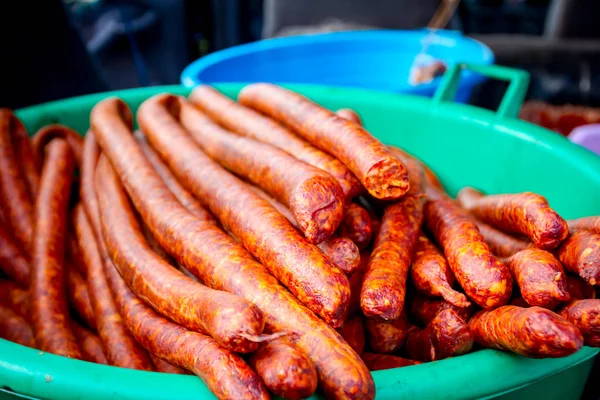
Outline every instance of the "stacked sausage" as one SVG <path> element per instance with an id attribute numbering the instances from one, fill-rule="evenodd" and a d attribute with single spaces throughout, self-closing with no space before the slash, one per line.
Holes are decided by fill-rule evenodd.
<path id="1" fill-rule="evenodd" d="M 93 108 L 85 141 L 71 129 L 58 125 L 47 126 L 29 140 L 22 124 L 9 110 L 0 111 L 0 199 L 2 203 L 0 242 L 0 337 L 54 354 L 127 368 L 198 375 L 220 399 L 261 399 L 274 394 L 291 399 L 307 398 L 319 387 L 331 399 L 373 399 L 376 393 L 370 371 L 414 365 L 465 354 L 477 346 L 505 350 L 531 357 L 562 357 L 576 352 L 583 345 L 600 345 L 600 307 L 593 286 L 600 284 L 600 217 L 566 222 L 537 194 L 487 195 L 466 187 L 455 200 L 448 196 L 432 170 L 404 150 L 383 145 L 364 129 L 358 115 L 347 108 L 334 114 L 296 93 L 273 85 L 253 83 L 242 90 L 236 103 L 206 85 L 196 88 L 188 98 L 163 93 L 146 100 L 135 114 L 140 130 L 134 133 L 132 111 L 118 98 L 107 98 Z"/>

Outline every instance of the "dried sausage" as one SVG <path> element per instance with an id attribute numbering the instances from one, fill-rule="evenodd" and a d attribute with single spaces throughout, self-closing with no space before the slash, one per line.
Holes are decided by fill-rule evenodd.
<path id="1" fill-rule="evenodd" d="M 157 372 L 167 373 L 172 374 L 190 374 L 183 369 L 173 365 L 166 361 L 150 353 L 150 356 Z"/>
<path id="2" fill-rule="evenodd" d="M 4 280 L 0 280 L 0 304 L 6 304 L 18 315 L 28 322 L 32 321 L 31 320 L 30 297 L 29 292 L 12 281 Z"/>
<path id="3" fill-rule="evenodd" d="M 259 309 L 251 303 L 236 295 L 212 289 L 192 280 L 160 259 L 151 249 L 142 234 L 126 194 L 108 160 L 101 156 L 96 173 L 96 185 L 100 206 L 103 237 L 110 257 L 124 279 L 136 294 L 160 313 L 191 330 L 210 334 L 220 345 L 235 352 L 246 353 L 256 350 L 258 337 L 264 329 L 264 319 Z"/>
<path id="4" fill-rule="evenodd" d="M 398 368 L 403 367 L 421 364 L 421 362 L 408 359 L 392 355 L 386 354 L 364 353 L 362 357 L 365 363 L 370 371 L 375 371 Z"/>
<path id="5" fill-rule="evenodd" d="M 29 287 L 30 277 L 29 263 L 27 256 L 9 232 L 4 229 L 4 226 L 0 225 L 0 269 L 9 277 L 25 288 Z"/>
<path id="6" fill-rule="evenodd" d="M 583 345 L 583 337 L 576 326 L 549 310 L 539 307 L 524 308 L 508 305 L 489 311 L 481 311 L 475 314 L 469 321 L 469 325 L 474 335 L 475 341 L 480 346 L 513 352 L 522 356 L 535 358 L 556 357 L 565 357 L 578 351 Z"/>
<path id="7" fill-rule="evenodd" d="M 568 229 L 566 221 L 559 216 L 549 205 L 545 198 L 535 193 L 527 192 L 515 194 L 493 195 L 486 196 L 471 187 L 462 188 L 457 197 L 458 201 L 478 218 L 507 232 L 514 232 L 528 236 L 539 249 L 550 250 L 555 248 L 568 236 Z"/>
<path id="8" fill-rule="evenodd" d="M 31 139 L 34 158 L 41 166 L 44 155 L 44 149 L 54 138 L 60 138 L 66 141 L 70 146 L 77 165 L 81 165 L 83 150 L 83 137 L 74 130 L 66 126 L 59 124 L 51 124 L 45 126 L 36 132 Z"/>
<path id="9" fill-rule="evenodd" d="M 310 357 L 317 369 L 321 386 L 330 398 L 344 399 L 374 399 L 375 391 L 373 380 L 361 359 L 343 340 L 337 332 L 300 304 L 294 296 L 280 285 L 275 278 L 240 245 L 213 224 L 194 218 L 170 192 L 147 162 L 133 139 L 128 139 L 131 129 L 122 118 L 127 116 L 125 104 L 113 99 L 107 100 L 91 112 L 92 124 L 101 144 L 108 154 L 113 165 L 118 167 L 138 209 L 143 208 L 141 215 L 161 245 L 183 265 L 210 287 L 240 295 L 257 305 L 265 315 L 268 331 L 294 332 L 293 343 Z M 115 119 L 113 114 L 120 110 L 122 114 Z M 97 125 L 103 121 L 108 125 Z"/>
<path id="10" fill-rule="evenodd" d="M 356 176 L 373 197 L 380 199 L 398 199 L 409 190 L 408 174 L 404 165 L 391 154 L 387 147 L 360 126 L 339 116 L 298 94 L 274 85 L 265 83 L 257 83 L 246 86 L 240 93 L 238 99 L 241 103 L 267 115 L 284 124 L 313 145 L 329 153 L 344 163 Z"/>
<path id="11" fill-rule="evenodd" d="M 454 282 L 454 276 L 445 258 L 437 248 L 425 235 L 421 234 L 418 239 L 415 249 L 414 255 L 410 272 L 412 283 L 417 290 L 426 295 L 434 297 L 439 296 L 443 297 L 446 301 L 458 307 L 464 308 L 469 306 L 470 304 L 465 295 L 452 289 Z"/>
<path id="12" fill-rule="evenodd" d="M 575 275 L 567 274 L 567 290 L 570 296 L 570 300 L 572 301 L 576 300 L 593 299 L 596 297 L 594 286 L 590 285 L 581 278 Z"/>
<path id="13" fill-rule="evenodd" d="M 85 137 L 84 142 L 82 160 L 80 173 L 81 177 L 80 196 L 81 201 L 89 222 L 95 228 L 100 226 L 100 219 L 96 193 L 94 184 L 96 167 L 100 153 L 100 149 L 93 132 L 88 131 Z M 99 235 L 99 232 L 95 232 L 95 235 Z"/>
<path id="14" fill-rule="evenodd" d="M 337 110 L 336 113 L 338 116 L 353 122 L 361 126 L 364 126 L 360 117 L 354 110 L 347 108 L 344 108 Z"/>
<path id="15" fill-rule="evenodd" d="M 407 321 L 405 312 L 398 319 L 388 321 L 377 318 L 366 318 L 365 327 L 367 332 L 368 342 L 370 349 L 378 353 L 393 353 L 400 349 L 403 345 L 410 327 Z"/>
<path id="16" fill-rule="evenodd" d="M 77 313 L 87 325 L 89 327 L 96 331 L 96 321 L 93 309 L 92 308 L 86 282 L 79 272 L 72 267 L 72 265 L 68 265 L 66 269 L 66 278 L 67 296 L 69 304 Z"/>
<path id="17" fill-rule="evenodd" d="M 360 356 L 363 354 L 365 345 L 365 328 L 362 315 L 355 315 L 350 317 L 344 322 L 343 326 L 337 329 L 340 334 L 352 349 Z"/>
<path id="18" fill-rule="evenodd" d="M 567 271 L 578 275 L 591 285 L 595 285 L 600 284 L 600 235 L 587 231 L 577 231 L 572 234 L 561 244 L 556 253 L 558 258 Z"/>
<path id="19" fill-rule="evenodd" d="M 361 311 L 360 304 L 360 297 L 364 276 L 365 275 L 370 257 L 370 253 L 366 252 L 360 253 L 360 258 L 359 265 L 356 270 L 349 278 L 351 289 L 351 298 L 349 308 L 349 315 L 353 315 Z"/>
<path id="20" fill-rule="evenodd" d="M 35 348 L 35 340 L 32 328 L 28 322 L 17 314 L 6 305 L 0 304 L 0 338 L 29 347 Z"/>
<path id="21" fill-rule="evenodd" d="M 427 326 L 430 322 L 437 314 L 446 309 L 450 309 L 454 311 L 467 323 L 474 311 L 474 307 L 472 305 L 467 307 L 458 307 L 444 300 L 440 299 L 429 298 L 421 295 L 416 294 L 411 298 L 410 309 L 410 316 L 413 318 L 423 326 Z"/>
<path id="22" fill-rule="evenodd" d="M 221 94 L 215 89 L 206 85 L 202 85 L 195 88 L 189 96 L 189 101 L 204 112 L 212 119 L 225 128 L 243 136 L 249 137 L 274 146 L 292 155 L 301 161 L 325 171 L 337 179 L 346 197 L 351 198 L 359 194 L 363 189 L 359 181 L 349 169 L 337 159 L 307 143 L 279 123 L 249 108 L 245 107 Z"/>
<path id="23" fill-rule="evenodd" d="M 550 252 L 535 248 L 528 248 L 518 252 L 504 261 L 505 265 L 508 267 L 519 287 L 521 295 L 526 302 L 533 306 L 538 306 L 551 309 L 555 308 L 559 303 L 570 299 L 567 287 L 567 283 L 565 271 L 559 261 Z"/>
<path id="24" fill-rule="evenodd" d="M 108 365 L 108 362 L 103 352 L 101 341 L 98 336 L 84 327 L 72 321 L 71 325 L 80 347 L 84 360 L 95 363 L 100 364 Z"/>
<path id="25" fill-rule="evenodd" d="M 340 236 L 351 239 L 362 252 L 370 243 L 372 235 L 371 218 L 369 213 L 366 209 L 355 203 L 350 203 L 345 210 L 343 219 L 339 227 L 339 232 Z"/>
<path id="26" fill-rule="evenodd" d="M 512 281 L 510 271 L 490 252 L 488 247 L 469 215 L 449 198 L 439 198 L 439 199 L 427 202 L 425 208 L 425 219 L 427 227 L 440 245 L 457 280 L 469 298 L 485 309 L 491 309 L 507 303 L 511 297 Z"/>
<path id="27" fill-rule="evenodd" d="M 248 360 L 249 365 L 255 370 L 266 386 L 271 392 L 285 399 L 302 399 L 310 397 L 315 391 L 317 387 L 317 373 L 315 367 L 309 358 L 284 338 L 280 338 L 260 345 L 256 352 L 249 355 Z"/>
<path id="28" fill-rule="evenodd" d="M 217 165 L 198 148 L 188 134 L 177 122 L 177 111 L 180 98 L 170 95 L 157 95 L 145 101 L 139 109 L 137 115 L 138 123 L 147 136 L 149 141 L 169 166 L 181 183 L 191 191 L 220 221 L 226 230 L 239 240 L 261 263 L 305 305 L 335 327 L 340 326 L 346 316 L 350 293 L 348 280 L 342 271 L 338 268 L 314 246 L 307 242 L 293 226 L 267 202 L 249 189 L 238 179 Z M 94 110 L 102 107 L 104 103 L 99 103 Z M 101 122 L 99 117 L 92 122 Z"/>
<path id="29" fill-rule="evenodd" d="M 479 220 L 475 219 L 473 221 L 476 225 L 492 253 L 498 257 L 509 257 L 526 248 L 531 246 L 531 243 L 525 240 L 520 239 L 505 233 Z"/>
<path id="30" fill-rule="evenodd" d="M 574 232 L 577 230 L 588 230 L 600 235 L 600 216 L 589 216 L 591 217 L 586 217 L 567 221 L 568 227 L 570 232 Z"/>
<path id="31" fill-rule="evenodd" d="M 73 333 L 70 328 L 65 286 L 65 241 L 67 233 L 67 208 L 74 171 L 74 159 L 69 145 L 63 139 L 53 139 L 46 147 L 46 153 L 41 176 L 39 191 L 35 206 L 35 219 L 36 223 L 32 243 L 32 269 L 31 278 L 32 304 L 32 325 L 35 332 L 37 348 L 54 354 L 81 359 L 81 354 Z"/>
<path id="32" fill-rule="evenodd" d="M 600 299 L 585 299 L 571 302 L 557 312 L 558 314 L 579 328 L 583 336 L 585 345 L 593 347 L 600 347 Z"/>

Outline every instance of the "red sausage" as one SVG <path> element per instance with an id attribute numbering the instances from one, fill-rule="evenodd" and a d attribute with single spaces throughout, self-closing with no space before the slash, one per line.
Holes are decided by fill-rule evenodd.
<path id="1" fill-rule="evenodd" d="M 79 272 L 69 265 L 66 272 L 67 292 L 67 297 L 70 305 L 77 313 L 87 325 L 89 327 L 96 331 L 96 321 L 93 309 L 92 308 L 87 286 L 86 282 Z"/>
<path id="2" fill-rule="evenodd" d="M 591 285 L 595 285 L 600 284 L 600 235 L 584 230 L 580 230 L 570 235 L 560 246 L 556 252 L 558 258 L 567 271 L 578 275 Z"/>
<path id="3" fill-rule="evenodd" d="M 577 230 L 588 230 L 597 234 L 600 234 L 600 216 L 592 216 L 590 217 L 586 217 L 567 221 L 568 227 L 570 232 L 574 232 Z"/>
<path id="4" fill-rule="evenodd" d="M 339 232 L 340 236 L 351 239 L 362 252 L 369 244 L 371 240 L 372 234 L 371 218 L 369 213 L 366 209 L 355 203 L 350 203 L 346 208 L 344 212 L 344 216 L 339 228 Z"/>
<path id="5" fill-rule="evenodd" d="M 58 124 L 53 124 L 49 125 L 46 125 L 35 133 L 32 138 L 32 147 L 34 157 L 41 166 L 44 155 L 44 147 L 54 139 L 59 138 L 64 139 L 70 146 L 77 165 L 81 165 L 81 163 L 83 152 L 83 138 L 74 130 L 66 126 Z"/>
<path id="6" fill-rule="evenodd" d="M 343 108 L 336 111 L 336 114 L 340 117 L 344 118 L 357 124 L 361 126 L 364 126 L 360 117 L 354 110 L 347 108 Z"/>
<path id="7" fill-rule="evenodd" d="M 31 327 L 27 321 L 18 315 L 6 305 L 0 304 L 0 338 L 20 344 L 24 346 L 35 348 L 35 341 L 33 332 Z"/>
<path id="8" fill-rule="evenodd" d="M 172 374 L 190 374 L 185 370 L 175 366 L 164 360 L 150 353 L 150 356 L 157 372 L 167 373 Z"/>
<path id="9" fill-rule="evenodd" d="M 592 299 L 596 298 L 596 294 L 594 288 L 594 286 L 590 285 L 581 278 L 575 275 L 571 275 L 567 274 L 566 281 L 567 279 L 567 290 L 570 296 L 571 301 L 577 300 Z"/>
<path id="10" fill-rule="evenodd" d="M 300 229 L 311 243 L 320 243 L 330 237 L 339 225 L 343 217 L 345 200 L 340 185 L 330 174 L 298 160 L 288 153 L 273 146 L 248 138 L 236 135 L 222 128 L 212 121 L 189 103 L 184 100 L 179 102 L 180 108 L 179 113 L 180 123 L 188 131 L 195 142 L 208 156 L 236 175 L 259 186 L 289 208 Z"/>
<path id="11" fill-rule="evenodd" d="M 365 363 L 370 371 L 375 371 L 398 368 L 403 367 L 421 364 L 421 362 L 387 354 L 364 353 L 362 357 Z"/>
<path id="12" fill-rule="evenodd" d="M 28 322 L 31 322 L 31 316 L 30 297 L 29 292 L 24 289 L 12 281 L 4 280 L 0 280 L 0 304 L 8 305 L 15 313 Z"/>
<path id="13" fill-rule="evenodd" d="M 204 112 L 212 119 L 225 128 L 240 135 L 252 138 L 272 145 L 292 155 L 301 161 L 327 172 L 337 179 L 346 197 L 351 198 L 359 194 L 363 189 L 359 181 L 347 167 L 338 160 L 326 153 L 312 146 L 297 136 L 279 123 L 236 102 L 223 95 L 213 88 L 206 85 L 200 85 L 193 90 L 189 97 L 189 101 Z"/>
<path id="14" fill-rule="evenodd" d="M 467 307 L 458 307 L 442 299 L 429 298 L 421 295 L 414 295 L 411 301 L 410 315 L 413 318 L 423 326 L 428 325 L 434 317 L 442 311 L 450 308 L 467 323 L 474 311 L 474 307 L 472 305 Z"/>
<path id="15" fill-rule="evenodd" d="M 360 306 L 360 296 L 363 283 L 364 275 L 365 275 L 370 257 L 370 253 L 366 252 L 360 253 L 360 260 L 359 265 L 357 269 L 349 278 L 351 289 L 351 299 L 349 307 L 349 315 L 353 315 L 358 313 L 361 311 Z"/>
<path id="16" fill-rule="evenodd" d="M 0 225 L 0 270 L 4 272 L 9 277 L 25 288 L 29 287 L 30 278 L 29 263 L 26 255 L 9 232 L 4 229 L 4 226 Z"/>
<path id="17" fill-rule="evenodd" d="M 108 365 L 108 362 L 102 350 L 102 343 L 98 336 L 84 327 L 72 321 L 71 325 L 78 342 L 81 349 L 84 360 L 95 363 L 100 364 Z"/>
<path id="18" fill-rule="evenodd" d="M 267 115 L 282 123 L 315 146 L 339 159 L 353 172 L 373 197 L 380 199 L 398 199 L 408 191 L 409 185 L 407 171 L 404 165 L 392 155 L 387 148 L 362 127 L 339 116 L 300 95 L 275 85 L 264 83 L 257 83 L 246 86 L 240 93 L 238 99 L 241 103 Z"/>
<path id="19" fill-rule="evenodd" d="M 550 250 L 556 248 L 568 235 L 567 223 L 548 205 L 548 201 L 543 197 L 534 193 L 527 192 L 516 194 L 494 195 L 486 196 L 472 188 L 466 187 L 460 191 L 457 198 L 461 205 L 470 211 L 478 218 L 505 231 L 520 233 L 530 238 L 539 249 Z"/>
<path id="20" fill-rule="evenodd" d="M 498 257 L 509 257 L 522 250 L 532 245 L 530 242 L 514 237 L 499 230 L 481 221 L 474 219 L 473 221 L 477 226 L 481 234 L 488 245 L 490 250 Z"/>
<path id="21" fill-rule="evenodd" d="M 579 328 L 583 336 L 585 345 L 593 347 L 600 347 L 600 299 L 586 299 L 573 301 L 558 311 L 559 315 Z"/>
<path id="22" fill-rule="evenodd" d="M 349 318 L 344 322 L 343 326 L 337 329 L 337 330 L 344 339 L 356 353 L 360 356 L 363 354 L 365 345 L 365 328 L 363 320 L 363 317 L 359 315 L 356 315 Z"/>
<path id="23" fill-rule="evenodd" d="M 95 229 L 100 226 L 100 219 L 96 193 L 94 184 L 96 167 L 100 153 L 99 147 L 92 132 L 88 131 L 85 137 L 82 157 L 81 170 L 81 176 L 80 197 L 89 221 Z M 99 232 L 95 232 L 95 235 L 99 235 Z"/>
<path id="24" fill-rule="evenodd" d="M 74 169 L 74 159 L 68 143 L 61 139 L 54 139 L 47 145 L 38 195 L 35 207 L 35 218 L 36 224 L 32 244 L 32 272 L 31 276 L 32 306 L 32 318 L 37 348 L 54 354 L 81 359 L 81 353 L 73 333 L 70 328 L 65 286 L 65 242 L 67 231 L 67 209 Z"/>
<path id="25" fill-rule="evenodd" d="M 262 264 L 304 304 L 327 322 L 336 327 L 342 323 L 346 316 L 350 292 L 348 280 L 342 271 L 338 268 L 314 246 L 307 242 L 297 230 L 280 214 L 235 177 L 224 170 L 204 154 L 177 122 L 176 117 L 179 98 L 171 95 L 157 95 L 143 103 L 137 114 L 138 122 L 151 143 L 181 182 L 186 187 L 220 220 L 226 230 L 239 240 Z M 116 105 L 107 102 L 99 104 L 94 110 Z M 100 125 L 100 118 L 92 120 Z M 108 121 L 101 123 L 108 125 Z"/>
<path id="26" fill-rule="evenodd" d="M 374 351 L 378 353 L 392 353 L 397 351 L 403 346 L 409 330 L 409 325 L 406 319 L 406 315 L 404 314 L 395 320 L 387 321 L 375 318 L 367 318 L 365 324 L 366 330 L 368 334 L 368 339 L 369 347 Z"/>

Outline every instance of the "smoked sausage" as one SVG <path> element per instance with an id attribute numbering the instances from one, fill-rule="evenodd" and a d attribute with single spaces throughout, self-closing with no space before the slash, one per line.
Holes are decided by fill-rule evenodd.
<path id="1" fill-rule="evenodd" d="M 532 245 L 530 242 L 514 237 L 499 230 L 477 219 L 472 220 L 476 225 L 492 253 L 498 257 L 509 257 L 522 250 Z"/>
<path id="2" fill-rule="evenodd" d="M 356 353 L 360 356 L 363 354 L 365 345 L 365 328 L 362 315 L 355 315 L 350 317 L 344 322 L 343 326 L 337 329 L 337 330 L 344 339 Z"/>
<path id="3" fill-rule="evenodd" d="M 256 83 L 244 87 L 238 97 L 239 102 L 267 115 L 286 126 L 315 146 L 337 158 L 351 170 L 373 197 L 380 199 L 398 199 L 410 189 L 407 171 L 404 165 L 391 154 L 387 147 L 360 126 L 336 115 L 299 94 L 268 83 Z"/>
<path id="4" fill-rule="evenodd" d="M 577 275 L 567 274 L 567 290 L 570 296 L 570 300 L 572 301 L 576 300 L 593 299 L 596 297 L 594 286 L 590 285 Z"/>
<path id="5" fill-rule="evenodd" d="M 398 368 L 403 367 L 421 364 L 421 362 L 408 359 L 388 354 L 364 353 L 362 357 L 365 363 L 370 371 L 375 371 Z"/>
<path id="6" fill-rule="evenodd" d="M 157 372 L 167 373 L 172 374 L 190 374 L 185 370 L 175 366 L 164 360 L 152 354 L 149 354 L 151 358 Z"/>
<path id="7" fill-rule="evenodd" d="M 405 312 L 399 318 L 389 321 L 382 320 L 378 318 L 366 318 L 365 327 L 367 332 L 369 348 L 378 353 L 392 353 L 398 351 L 403 345 L 410 327 L 407 321 Z"/>
<path id="8" fill-rule="evenodd" d="M 585 345 L 593 347 L 600 347 L 600 299 L 585 299 L 571 302 L 557 312 L 559 315 L 579 328 L 583 336 Z"/>
<path id="9" fill-rule="evenodd" d="M 371 218 L 368 211 L 356 203 L 350 203 L 345 209 L 343 218 L 339 228 L 339 232 L 340 236 L 348 238 L 355 243 L 359 250 L 363 250 L 370 244 L 372 235 Z"/>
<path id="10" fill-rule="evenodd" d="M 573 232 L 562 244 L 561 244 L 556 253 L 559 260 L 567 271 L 578 275 L 591 285 L 596 285 L 600 284 L 600 235 L 584 230 Z"/>
<path id="11" fill-rule="evenodd" d="M 344 118 L 357 124 L 361 126 L 364 126 L 360 117 L 354 110 L 347 108 L 343 108 L 336 111 L 336 114 L 340 117 Z"/>
<path id="12" fill-rule="evenodd" d="M 28 322 L 17 314 L 6 305 L 0 303 L 0 338 L 29 347 L 36 348 L 35 343 L 36 344 L 32 328 Z"/>
<path id="13" fill-rule="evenodd" d="M 94 229 L 100 226 L 100 220 L 94 181 L 95 181 L 95 173 L 98 160 L 100 153 L 100 148 L 91 129 L 85 136 L 83 150 L 81 168 L 80 173 L 81 177 L 80 194 L 81 203 L 89 221 Z M 98 235 L 99 231 L 94 233 Z"/>
<path id="14" fill-rule="evenodd" d="M 86 282 L 79 272 L 74 269 L 72 265 L 68 265 L 66 269 L 66 286 L 68 303 L 77 313 L 86 324 L 95 331 L 97 330 L 96 321 L 93 309 L 92 308 L 87 286 Z"/>
<path id="15" fill-rule="evenodd" d="M 32 149 L 34 157 L 41 166 L 44 155 L 44 149 L 46 145 L 56 138 L 60 138 L 66 141 L 70 147 L 77 165 L 81 165 L 81 163 L 83 152 L 83 137 L 74 130 L 66 126 L 59 124 L 52 124 L 44 126 L 33 135 L 31 140 L 32 144 Z"/>
<path id="16" fill-rule="evenodd" d="M 18 285 L 14 282 L 6 280 L 0 280 L 0 304 L 8 305 L 14 312 L 28 322 L 31 322 L 31 318 L 30 297 L 29 292 Z"/>
<path id="17" fill-rule="evenodd" d="M 591 216 L 577 219 L 569 220 L 567 221 L 568 227 L 570 232 L 574 232 L 577 230 L 587 230 L 600 235 L 600 216 Z"/>
<path id="18" fill-rule="evenodd" d="M 108 365 L 108 362 L 103 352 L 101 341 L 98 336 L 86 328 L 72 321 L 71 325 L 80 347 L 84 360 L 95 363 L 100 364 Z"/>
<path id="19" fill-rule="evenodd" d="M 30 270 L 29 261 L 26 254 L 10 233 L 6 230 L 4 226 L 0 225 L 0 269 L 10 278 L 25 288 L 29 287 L 30 277 Z"/>
<path id="20" fill-rule="evenodd" d="M 458 307 L 442 299 L 429 298 L 421 295 L 416 294 L 411 298 L 410 316 L 423 326 L 427 326 L 430 322 L 437 314 L 446 309 L 451 309 L 467 323 L 474 311 L 474 307 L 472 305 L 467 307 Z"/>

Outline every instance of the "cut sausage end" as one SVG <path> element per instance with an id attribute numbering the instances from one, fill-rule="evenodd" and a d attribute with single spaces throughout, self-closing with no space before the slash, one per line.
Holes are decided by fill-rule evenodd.
<path id="1" fill-rule="evenodd" d="M 407 169 L 396 159 L 390 156 L 390 159 L 383 160 L 373 165 L 366 174 L 364 185 L 368 192 L 377 199 L 386 200 L 393 200 L 401 197 L 409 191 L 410 187 Z"/>

